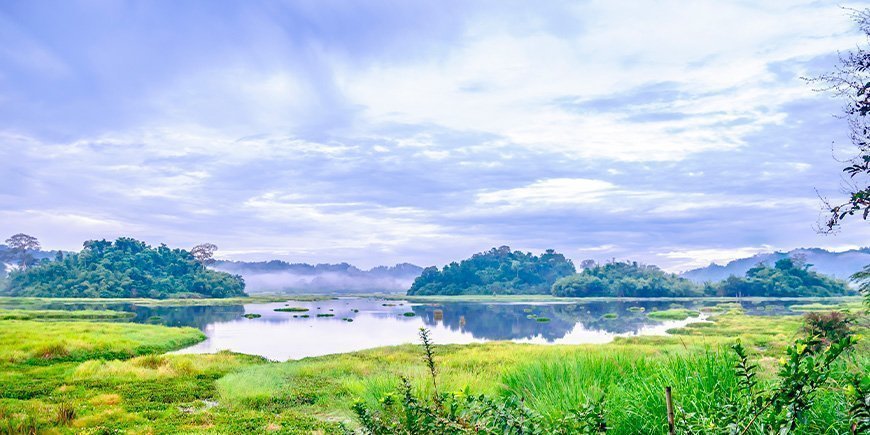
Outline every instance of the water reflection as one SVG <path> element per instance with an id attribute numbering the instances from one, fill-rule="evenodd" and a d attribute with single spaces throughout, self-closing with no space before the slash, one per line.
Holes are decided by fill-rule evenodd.
<path id="1" fill-rule="evenodd" d="M 196 327 L 206 332 L 207 340 L 181 352 L 209 353 L 225 349 L 279 360 L 353 351 L 376 347 L 417 342 L 417 330 L 424 326 L 432 330 L 433 339 L 438 343 L 466 343 L 496 340 L 510 340 L 519 342 L 579 344 L 609 342 L 616 336 L 665 334 L 667 330 L 699 319 L 683 321 L 657 321 L 646 316 L 649 312 L 674 308 L 686 308 L 698 310 L 716 305 L 720 302 L 702 300 L 632 301 L 628 300 L 580 301 L 573 303 L 490 303 L 448 302 L 433 304 L 420 304 L 371 298 L 340 298 L 335 300 L 220 306 L 151 307 L 120 303 L 94 304 L 49 304 L 40 308 L 59 309 L 107 309 L 135 312 L 134 322 Z M 750 301 L 741 302 L 747 313 L 757 315 L 797 314 L 789 310 L 790 305 L 806 301 Z M 304 307 L 307 312 L 276 312 L 275 308 Z M 247 319 L 244 314 L 256 314 L 262 317 Z"/>

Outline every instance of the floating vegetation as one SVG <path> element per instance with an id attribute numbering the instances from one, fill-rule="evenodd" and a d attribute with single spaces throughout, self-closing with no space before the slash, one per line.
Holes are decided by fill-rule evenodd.
<path id="1" fill-rule="evenodd" d="M 396 306 L 396 304 L 388 303 L 383 303 L 382 306 L 387 307 L 392 307 Z"/>
<path id="2" fill-rule="evenodd" d="M 529 314 L 525 317 L 529 319 L 534 319 L 538 317 L 536 314 Z"/>
<path id="3" fill-rule="evenodd" d="M 534 310 L 531 308 L 526 308 L 522 310 L 526 313 L 530 313 Z"/>
<path id="4" fill-rule="evenodd" d="M 247 313 L 242 316 L 248 319 L 252 319 L 261 318 L 262 316 L 262 315 L 254 313 Z"/>
<path id="5" fill-rule="evenodd" d="M 147 319 L 147 323 L 152 324 L 160 324 L 164 323 L 164 319 L 160 316 L 151 316 L 151 317 Z"/>
<path id="6" fill-rule="evenodd" d="M 359 311 L 359 309 L 352 309 L 351 311 L 354 313 L 358 313 Z"/>
<path id="7" fill-rule="evenodd" d="M 353 319 L 351 318 L 342 318 L 343 321 L 348 322 L 353 322 Z"/>
<path id="8" fill-rule="evenodd" d="M 633 306 L 628 308 L 628 311 L 633 312 L 644 312 L 646 308 L 637 306 Z"/>
<path id="9" fill-rule="evenodd" d="M 334 314 L 326 313 L 318 313 L 316 316 L 320 318 L 323 317 L 334 317 Z"/>
<path id="10" fill-rule="evenodd" d="M 285 308 L 278 308 L 274 309 L 274 311 L 279 312 L 306 312 L 310 310 L 308 308 L 298 307 L 287 307 Z"/>
<path id="11" fill-rule="evenodd" d="M 615 313 L 607 313 L 602 316 L 603 319 L 614 319 L 618 318 L 618 315 Z"/>
<path id="12" fill-rule="evenodd" d="M 406 312 L 402 314 L 404 315 L 402 316 L 409 317 L 414 317 L 416 314 L 413 312 Z"/>
<path id="13" fill-rule="evenodd" d="M 661 320 L 684 320 L 690 317 L 698 317 L 701 313 L 698 311 L 681 308 L 679 309 L 673 309 L 654 312 L 647 314 L 649 318 Z"/>
<path id="14" fill-rule="evenodd" d="M 535 321 L 536 320 L 538 322 L 550 322 L 551 320 L 550 318 L 544 317 L 536 317 Z"/>
<path id="15" fill-rule="evenodd" d="M 819 303 L 812 303 L 808 304 L 798 304 L 792 305 L 788 308 L 792 311 L 801 312 L 829 311 L 835 311 L 839 309 L 839 305 L 827 305 Z"/>

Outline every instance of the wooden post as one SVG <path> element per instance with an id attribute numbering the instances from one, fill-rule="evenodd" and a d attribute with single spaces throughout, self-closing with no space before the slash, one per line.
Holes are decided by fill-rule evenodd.
<path id="1" fill-rule="evenodd" d="M 672 397 L 671 387 L 667 386 L 665 389 L 666 401 L 667 412 L 668 430 L 669 435 L 676 435 L 675 426 L 675 418 Z"/>

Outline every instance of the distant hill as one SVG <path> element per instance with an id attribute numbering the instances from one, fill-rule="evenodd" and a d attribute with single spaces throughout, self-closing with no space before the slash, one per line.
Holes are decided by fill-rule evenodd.
<path id="1" fill-rule="evenodd" d="M 281 292 L 309 293 L 374 292 L 404 292 L 422 272 L 424 268 L 408 263 L 403 263 L 392 266 L 380 266 L 367 270 L 362 270 L 348 263 L 330 264 L 320 264 L 290 263 L 278 260 L 261 262 L 218 261 L 211 265 L 214 269 L 240 275 L 244 278 L 248 293 Z"/>
<path id="2" fill-rule="evenodd" d="M 850 275 L 862 269 L 865 265 L 870 264 L 870 246 L 860 249 L 841 252 L 833 252 L 818 248 L 804 248 L 796 249 L 786 252 L 778 252 L 758 254 L 750 257 L 734 260 L 724 265 L 713 264 L 709 266 L 688 271 L 681 274 L 681 276 L 696 282 L 717 281 L 725 280 L 731 275 L 742 277 L 751 268 L 760 263 L 772 266 L 779 260 L 788 257 L 805 256 L 806 262 L 812 265 L 813 271 L 840 279 L 848 279 Z"/>

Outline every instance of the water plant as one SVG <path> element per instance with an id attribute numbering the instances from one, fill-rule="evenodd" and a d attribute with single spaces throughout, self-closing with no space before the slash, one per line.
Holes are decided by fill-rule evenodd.
<path id="1" fill-rule="evenodd" d="M 308 308 L 300 307 L 281 307 L 283 308 L 278 308 L 274 309 L 274 311 L 279 312 L 306 312 L 310 310 Z"/>
<path id="2" fill-rule="evenodd" d="M 261 318 L 262 316 L 262 315 L 254 313 L 247 313 L 242 316 L 248 319 L 252 319 Z"/>

